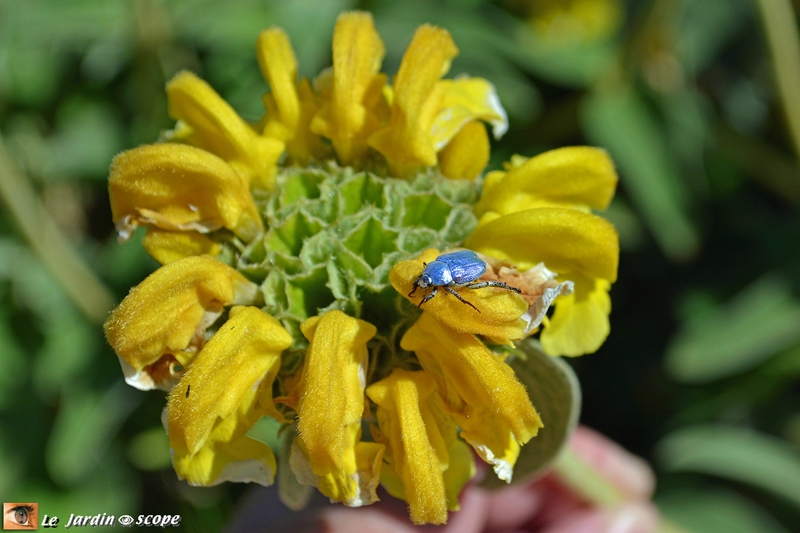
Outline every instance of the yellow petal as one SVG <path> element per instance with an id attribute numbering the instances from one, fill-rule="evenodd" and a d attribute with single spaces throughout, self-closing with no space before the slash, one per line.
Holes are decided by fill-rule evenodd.
<path id="1" fill-rule="evenodd" d="M 142 245 L 149 255 L 163 265 L 188 257 L 203 255 L 217 256 L 223 250 L 218 244 L 202 234 L 195 232 L 187 232 L 163 230 L 151 225 L 142 241 Z"/>
<path id="2" fill-rule="evenodd" d="M 272 403 L 272 386 L 280 366 L 280 353 L 292 344 L 292 336 L 273 318 L 256 307 L 234 307 L 227 322 L 219 329 L 196 357 L 178 385 L 171 390 L 167 406 L 168 432 L 178 474 L 193 484 L 209 485 L 227 481 L 255 481 L 265 485 L 271 484 L 275 471 L 275 458 L 267 446 L 244 435 L 262 415 L 283 419 Z"/>
<path id="3" fill-rule="evenodd" d="M 305 165 L 311 158 L 322 158 L 325 153 L 321 139 L 310 131 L 310 123 L 313 117 L 318 111 L 318 103 L 307 79 L 297 80 L 297 62 L 288 37 L 282 29 L 275 27 L 260 32 L 257 44 L 257 53 L 258 61 L 265 79 L 269 83 L 271 91 L 263 97 L 267 112 L 266 121 L 263 125 L 263 135 L 285 141 L 287 154 L 292 161 Z"/>
<path id="4" fill-rule="evenodd" d="M 133 289 L 112 313 L 105 325 L 106 338 L 120 358 L 129 384 L 145 390 L 156 387 L 169 389 L 175 379 L 160 362 L 184 362 L 185 352 L 196 351 L 202 343 L 204 330 L 221 314 L 223 306 L 240 303 L 251 304 L 259 289 L 234 269 L 208 256 L 198 256 L 183 259 L 161 267 Z M 163 357 L 166 353 L 176 357 Z"/>
<path id="5" fill-rule="evenodd" d="M 543 261 L 547 268 L 571 279 L 572 273 L 579 273 L 587 277 L 604 279 L 612 282 L 616 280 L 619 252 L 619 244 L 617 232 L 609 222 L 597 216 L 569 208 L 540 208 L 499 216 L 484 216 L 464 245 L 469 248 L 489 256 L 509 260 L 524 271 Z"/>
<path id="6" fill-rule="evenodd" d="M 110 169 L 109 190 L 113 218 L 122 236 L 128 236 L 134 227 L 141 224 L 151 224 L 165 229 L 206 232 L 225 227 L 247 242 L 263 230 L 261 219 L 245 182 L 222 160 L 206 151 L 186 145 L 172 144 L 145 145 L 122 153 L 115 158 Z"/>
<path id="7" fill-rule="evenodd" d="M 348 165 L 363 158 L 367 149 L 367 138 L 381 125 L 375 113 L 376 97 L 381 95 L 380 89 L 385 83 L 386 77 L 378 73 L 385 51 L 384 46 L 376 30 L 371 14 L 363 12 L 348 12 L 339 16 L 334 30 L 333 45 L 333 84 L 330 95 L 311 124 L 311 131 L 330 139 L 341 164 Z"/>
<path id="8" fill-rule="evenodd" d="M 485 182 L 481 198 L 475 208 L 476 214 L 481 215 L 488 211 L 507 214 L 544 206 L 555 206 L 602 209 L 606 209 L 613 197 L 618 179 L 612 162 L 605 150 L 589 147 L 570 147 L 549 151 L 529 159 L 520 165 L 513 167 L 499 179 L 497 175 Z"/>
<path id="9" fill-rule="evenodd" d="M 438 113 L 443 95 L 441 91 L 434 91 L 439 80 L 447 71 L 458 50 L 450 35 L 446 30 L 429 25 L 422 25 L 416 32 L 404 56 L 394 81 L 392 114 L 389 123 L 370 138 L 369 144 L 385 157 L 394 176 L 406 177 L 424 166 L 434 166 L 437 161 L 435 144 L 432 127 Z"/>
<path id="10" fill-rule="evenodd" d="M 218 419 L 226 419 L 238 409 L 246 393 L 258 385 L 259 392 L 256 404 L 257 413 L 251 413 L 253 424 L 262 414 L 280 418 L 272 402 L 272 384 L 280 366 L 280 354 L 293 343 L 292 337 L 277 320 L 255 307 L 235 307 L 231 311 L 229 320 L 215 333 L 196 357 L 182 378 L 179 385 L 172 390 L 168 402 L 170 440 L 177 446 L 185 447 L 191 455 L 196 453 L 204 443 L 215 426 Z"/>
<path id="11" fill-rule="evenodd" d="M 555 312 L 546 324 L 540 338 L 544 351 L 551 355 L 577 356 L 597 351 L 610 332 L 609 316 L 611 304 L 608 292 L 611 285 L 605 280 L 599 279 L 593 280 L 576 276 L 574 293 L 568 296 L 561 296 L 555 300 Z"/>
<path id="12" fill-rule="evenodd" d="M 265 80 L 269 83 L 272 98 L 275 103 L 275 114 L 269 119 L 272 124 L 265 127 L 265 133 L 280 124 L 285 128 L 285 132 L 276 131 L 274 136 L 285 141 L 292 137 L 300 115 L 300 108 L 298 96 L 295 87 L 297 79 L 297 62 L 288 37 L 282 28 L 273 27 L 261 32 L 258 37 L 256 50 L 258 62 Z"/>
<path id="13" fill-rule="evenodd" d="M 490 146 L 488 136 L 484 125 L 479 122 L 470 122 L 464 126 L 438 155 L 440 170 L 444 176 L 453 179 L 474 179 L 481 173 L 488 163 L 490 155 Z"/>
<path id="14" fill-rule="evenodd" d="M 479 417 L 484 413 L 490 413 L 499 418 L 519 443 L 523 444 L 535 436 L 542 425 L 539 417 L 532 405 L 524 387 L 517 379 L 512 369 L 473 335 L 458 332 L 444 325 L 428 313 L 424 313 L 406 333 L 401 341 L 402 348 L 416 353 L 422 366 L 434 379 L 437 390 L 451 413 L 458 413 L 468 418 Z"/>
<path id="15" fill-rule="evenodd" d="M 300 328 L 310 343 L 307 349 L 299 389 L 298 443 L 308 458 L 314 474 L 331 481 L 318 487 L 324 494 L 339 501 L 351 501 L 358 496 L 358 483 L 352 478 L 358 468 L 355 449 L 360 433 L 361 418 L 364 408 L 365 369 L 367 352 L 366 343 L 376 334 L 376 328 L 367 322 L 353 318 L 338 310 L 332 310 L 321 316 L 307 319 Z"/>
<path id="16" fill-rule="evenodd" d="M 493 134 L 496 139 L 502 137 L 508 127 L 508 121 L 506 113 L 502 107 L 493 85 L 485 79 L 479 78 L 460 77 L 454 80 L 441 80 L 436 87 L 436 91 L 440 93 L 439 109 L 431 127 L 433 143 L 437 151 L 444 147 L 465 125 L 477 120 L 488 122 L 493 126 Z"/>
<path id="17" fill-rule="evenodd" d="M 178 129 L 179 139 L 208 151 L 229 162 L 233 168 L 243 175 L 252 187 L 273 189 L 276 170 L 276 164 L 284 149 L 284 143 L 277 139 L 258 135 L 208 84 L 191 73 L 185 71 L 176 75 L 167 85 L 168 106 L 170 116 L 184 124 Z"/>
<path id="18" fill-rule="evenodd" d="M 437 295 L 424 305 L 425 314 L 430 314 L 457 331 L 487 336 L 500 342 L 523 339 L 526 323 L 521 317 L 527 312 L 527 304 L 520 295 L 504 289 L 487 287 L 479 289 L 455 289 L 464 299 L 476 307 L 480 312 L 459 301 L 445 290 L 439 290 Z M 413 287 L 414 280 L 422 274 L 425 263 L 430 263 L 441 254 L 435 249 L 428 249 L 415 259 L 398 262 L 391 270 L 389 278 L 393 287 L 413 304 L 418 305 L 423 296 L 419 288 L 412 297 L 407 297 Z"/>
<path id="19" fill-rule="evenodd" d="M 447 457 L 447 446 L 425 404 L 434 391 L 434 384 L 424 372 L 411 372 L 396 368 L 388 377 L 370 386 L 366 393 L 379 407 L 377 414 L 381 435 L 386 439 L 387 451 L 391 453 L 391 468 L 402 481 L 403 498 L 409 503 L 411 519 L 416 524 L 441 524 L 447 521 L 447 499 L 442 471 L 448 464 L 442 465 L 441 456 Z"/>
<path id="20" fill-rule="evenodd" d="M 257 483 L 269 487 L 273 482 L 276 470 L 276 459 L 269 446 L 244 435 L 245 429 L 238 422 L 237 417 L 233 416 L 220 422 L 204 444 L 195 454 L 191 455 L 184 449 L 172 449 L 173 466 L 180 479 L 184 479 L 192 486 L 212 486 L 228 481 L 232 482 Z"/>
<path id="21" fill-rule="evenodd" d="M 461 435 L 484 461 L 491 466 L 498 478 L 508 483 L 513 480 L 513 470 L 520 453 L 520 445 L 511 432 L 494 413 L 484 410 L 473 411 L 469 417 L 463 415 L 453 414 L 454 418 L 462 430 Z"/>
<path id="22" fill-rule="evenodd" d="M 350 475 L 350 481 L 345 482 L 341 473 L 332 472 L 322 476 L 315 474 L 309 460 L 296 439 L 292 445 L 290 456 L 290 466 L 298 482 L 316 487 L 322 492 L 330 497 L 332 501 L 341 501 L 349 507 L 358 507 L 371 504 L 379 500 L 376 490 L 381 480 L 385 447 L 382 443 L 368 442 L 356 442 L 354 449 L 356 468 L 355 473 Z"/>

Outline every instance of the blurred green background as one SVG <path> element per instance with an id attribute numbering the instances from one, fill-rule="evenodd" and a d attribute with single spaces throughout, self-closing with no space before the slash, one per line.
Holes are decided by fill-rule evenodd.
<path id="1" fill-rule="evenodd" d="M 335 18 L 342 9 L 371 10 L 388 49 L 383 71 L 393 74 L 417 24 L 431 22 L 450 29 L 461 51 L 449 73 L 482 76 L 494 82 L 511 121 L 509 133 L 493 146 L 492 169 L 517 152 L 527 156 L 565 145 L 590 144 L 608 148 L 618 166 L 622 183 L 607 216 L 618 227 L 622 248 L 619 280 L 613 287 L 612 335 L 598 353 L 572 361 L 584 388 L 583 421 L 650 461 L 658 473 L 657 501 L 669 519 L 694 532 L 748 533 L 800 531 L 800 165 L 800 42 L 797 35 L 797 4 L 784 0 L 374 0 L 242 0 L 223 2 L 204 0 L 0 0 L 0 470 L 1 500 L 36 501 L 50 515 L 180 513 L 185 531 L 221 531 L 248 487 L 232 485 L 197 490 L 177 481 L 169 465 L 168 444 L 160 424 L 163 394 L 138 392 L 124 384 L 116 357 L 104 341 L 101 325 L 109 308 L 157 266 L 135 240 L 117 245 L 106 190 L 107 166 L 118 151 L 152 141 L 173 124 L 167 115 L 164 84 L 180 69 L 190 69 L 211 83 L 244 117 L 255 120 L 263 113 L 261 96 L 267 89 L 256 63 L 253 44 L 260 29 L 279 24 L 290 34 L 303 75 L 311 77 L 330 64 L 330 42 Z"/>

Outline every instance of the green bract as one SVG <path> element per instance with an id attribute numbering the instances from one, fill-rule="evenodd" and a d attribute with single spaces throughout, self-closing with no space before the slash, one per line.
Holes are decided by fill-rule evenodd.
<path id="1" fill-rule="evenodd" d="M 371 172 L 362 172 L 330 164 L 319 167 L 283 169 L 277 176 L 278 185 L 274 192 L 255 192 L 256 202 L 268 227 L 263 237 L 252 242 L 241 256 L 237 268 L 262 286 L 266 312 L 280 320 L 295 337 L 294 351 L 299 356 L 306 344 L 298 325 L 308 318 L 336 308 L 358 318 L 367 318 L 378 327 L 378 334 L 371 344 L 395 350 L 390 340 L 393 331 L 409 311 L 408 305 L 397 305 L 402 298 L 389 284 L 389 272 L 397 262 L 417 255 L 426 248 L 448 249 L 459 246 L 478 224 L 471 208 L 478 198 L 477 184 L 464 180 L 448 180 L 433 170 L 408 180 L 381 177 Z M 284 357 L 284 368 L 295 366 L 298 358 Z"/>

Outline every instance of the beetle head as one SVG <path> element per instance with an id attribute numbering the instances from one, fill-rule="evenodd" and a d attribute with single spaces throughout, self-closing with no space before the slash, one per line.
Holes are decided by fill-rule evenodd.
<path id="1" fill-rule="evenodd" d="M 414 283 L 421 288 L 424 289 L 428 288 L 429 286 L 433 286 L 433 280 L 429 274 L 424 273 L 416 279 Z"/>

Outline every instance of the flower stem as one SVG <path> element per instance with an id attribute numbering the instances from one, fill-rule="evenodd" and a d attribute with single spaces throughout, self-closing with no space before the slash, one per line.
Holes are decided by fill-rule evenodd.
<path id="1" fill-rule="evenodd" d="M 800 157 L 800 38 L 796 23 L 796 16 L 789 0 L 756 0 L 760 11 L 767 43 L 772 60 L 772 66 L 778 93 L 785 114 L 790 136 L 793 142 L 796 154 Z"/>
<path id="2" fill-rule="evenodd" d="M 588 463 L 584 461 L 574 452 L 567 447 L 556 462 L 553 469 L 560 482 L 568 487 L 572 492 L 588 502 L 598 507 L 613 507 L 622 505 L 628 501 L 625 494 L 610 481 L 598 472 Z M 658 526 L 658 533 L 689 533 L 687 530 L 662 517 Z"/>

